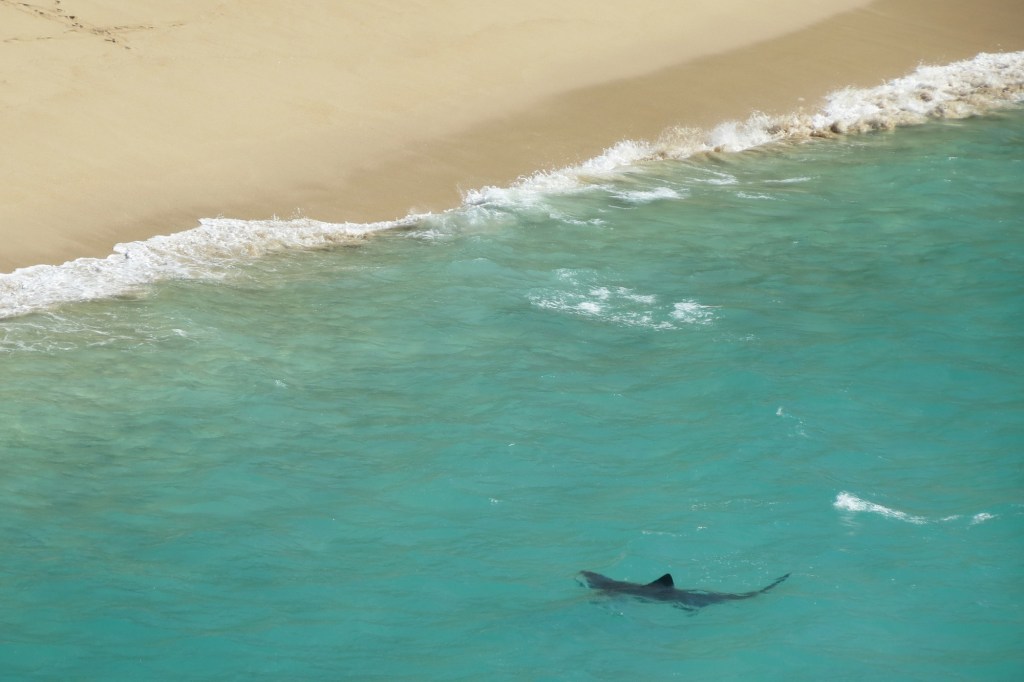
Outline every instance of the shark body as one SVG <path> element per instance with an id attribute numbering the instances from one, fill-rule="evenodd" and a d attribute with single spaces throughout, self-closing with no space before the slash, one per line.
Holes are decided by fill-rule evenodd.
<path id="1" fill-rule="evenodd" d="M 753 598 L 770 590 L 788 578 L 790 573 L 783 575 L 762 589 L 743 593 L 730 593 L 701 590 L 676 589 L 671 574 L 666 574 L 651 583 L 644 584 L 617 580 L 589 571 L 580 571 L 588 587 L 610 594 L 622 594 L 649 601 L 666 602 L 687 610 L 695 610 L 709 605 L 723 602 Z"/>

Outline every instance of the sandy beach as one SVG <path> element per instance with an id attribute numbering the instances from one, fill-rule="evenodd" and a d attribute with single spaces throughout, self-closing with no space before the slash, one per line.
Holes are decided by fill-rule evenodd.
<path id="1" fill-rule="evenodd" d="M 329 221 L 385 220 L 458 205 L 461 191 L 489 184 L 507 184 L 522 174 L 579 161 L 624 138 L 653 138 L 670 125 L 707 126 L 757 110 L 778 113 L 813 107 L 836 87 L 872 85 L 908 73 L 921 63 L 944 63 L 986 52 L 1024 50 L 1024 11 L 1019 0 L 878 0 L 778 0 L 770 8 L 753 0 L 688 1 L 644 0 L 598 7 L 580 0 L 522 0 L 512 3 L 435 0 L 429 3 L 241 0 L 118 3 L 113 0 L 0 0 L 0 244 L 0 271 L 110 253 L 113 244 L 195 227 L 198 218 L 222 215 L 243 218 L 302 215 Z"/>

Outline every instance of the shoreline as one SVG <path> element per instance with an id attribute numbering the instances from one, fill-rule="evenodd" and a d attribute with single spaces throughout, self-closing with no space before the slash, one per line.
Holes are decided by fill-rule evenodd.
<path id="1" fill-rule="evenodd" d="M 38 3 L 50 16 L 33 15 L 0 1 L 0 17 L 19 16 L 0 38 L 0 54 L 8 64 L 32 56 L 29 70 L 0 76 L 8 94 L 0 96 L 0 125 L 13 139 L 0 169 L 0 271 L 111 253 L 114 244 L 190 229 L 209 216 L 256 219 L 299 214 L 330 222 L 396 220 L 412 212 L 443 210 L 460 204 L 461 192 L 489 185 L 508 185 L 520 176 L 577 163 L 626 138 L 654 139 L 672 125 L 707 128 L 728 119 L 745 119 L 754 109 L 775 115 L 815 107 L 826 94 L 842 87 L 869 86 L 910 73 L 920 63 L 943 64 L 987 52 L 1024 50 L 1024 15 L 1013 0 L 989 0 L 967 7 L 945 0 L 885 0 L 841 3 L 825 17 L 798 13 L 817 3 L 787 0 L 788 17 L 766 24 L 756 15 L 708 39 L 707 23 L 684 29 L 679 21 L 636 20 L 614 46 L 586 61 L 565 51 L 566 23 L 534 2 L 528 9 L 545 19 L 524 27 L 508 16 L 490 17 L 484 27 L 456 23 L 440 33 L 451 45 L 387 42 L 372 48 L 381 63 L 366 60 L 362 43 L 338 52 L 331 22 L 314 15 L 279 36 L 274 22 L 285 9 L 268 1 L 248 4 L 242 22 L 240 2 L 224 2 L 208 12 L 197 2 L 170 9 L 140 4 L 124 24 L 85 23 L 79 17 L 111 11 L 91 0 Z M 280 49 L 305 30 L 311 53 L 358 57 L 353 68 L 328 81 L 340 62 L 312 63 Z M 391 29 L 391 41 L 424 36 L 412 15 Z M 193 79 L 186 71 L 204 58 L 233 67 Z M 391 27 L 397 21 L 375 4 L 361 26 Z M 535 55 L 511 64 L 464 65 L 463 60 L 483 53 L 498 60 Z M 610 27 L 596 21 L 572 40 L 594 41 Z M 556 3 L 561 10 L 575 10 L 585 25 L 587 6 L 574 0 Z M 718 13 L 754 9 L 751 0 L 731 0 Z M 221 107 L 201 116 L 202 95 L 213 93 Z M 11 40 L 11 30 L 27 37 L 44 28 L 54 33 L 47 39 Z M 324 10 L 336 21 L 352 19 L 311 0 L 300 5 Z M 666 49 L 680 30 L 693 44 Z M 193 47 L 184 66 L 167 60 Z M 218 40 L 226 28 L 240 26 L 226 45 Z M 668 9 L 675 4 L 644 0 L 642 7 Z M 395 44 L 412 53 L 386 57 Z M 442 7 L 454 13 L 463 3 L 449 0 Z M 435 51 L 417 59 L 414 53 L 430 46 Z M 41 78 L 39 69 L 65 78 Z M 308 97 L 334 86 L 330 96 Z M 660 23 L 659 34 L 642 32 Z M 342 101 L 354 95 L 360 106 Z"/>

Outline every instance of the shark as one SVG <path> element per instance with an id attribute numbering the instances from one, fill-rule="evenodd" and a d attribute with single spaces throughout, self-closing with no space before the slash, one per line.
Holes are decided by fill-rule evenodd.
<path id="1" fill-rule="evenodd" d="M 684 610 L 695 611 L 703 607 L 724 602 L 752 598 L 767 592 L 787 579 L 790 573 L 783 575 L 765 587 L 758 590 L 741 593 L 730 593 L 676 588 L 671 574 L 666 574 L 647 584 L 616 580 L 591 571 L 581 571 L 580 574 L 588 587 L 598 590 L 607 594 L 620 594 L 635 597 L 645 601 L 666 602 Z"/>

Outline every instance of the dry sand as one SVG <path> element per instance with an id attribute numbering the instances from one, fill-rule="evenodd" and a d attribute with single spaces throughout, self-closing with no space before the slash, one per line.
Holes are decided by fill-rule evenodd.
<path id="1" fill-rule="evenodd" d="M 829 91 L 847 85 L 868 86 L 908 73 L 921 62 L 944 63 L 986 52 L 1024 50 L 1024 6 L 1020 0 L 829 0 L 634 0 L 628 3 L 594 3 L 583 0 L 368 0 L 343 4 L 334 0 L 63 0 L 0 1 L 0 273 L 27 265 L 109 254 L 113 244 L 194 227 L 199 217 L 283 218 L 299 213 L 331 222 L 394 219 L 413 211 L 456 206 L 461 189 L 508 183 L 521 174 L 582 160 L 625 137 L 651 138 L 670 125 L 705 126 L 760 110 L 775 114 L 813 106 Z"/>

